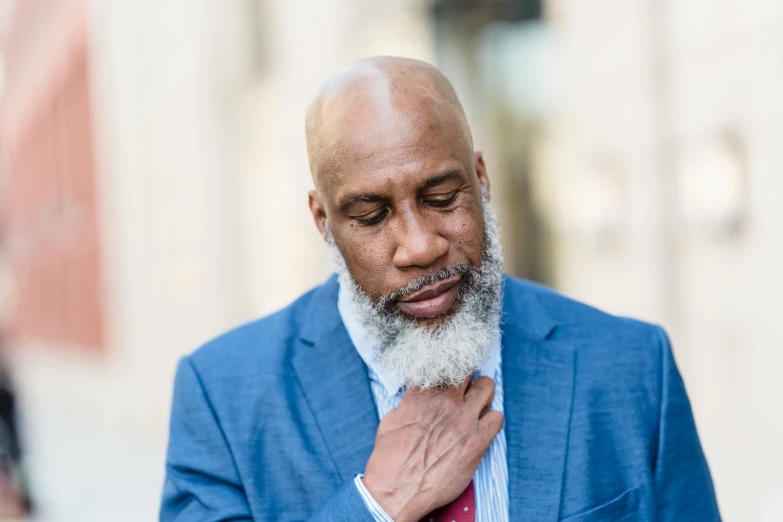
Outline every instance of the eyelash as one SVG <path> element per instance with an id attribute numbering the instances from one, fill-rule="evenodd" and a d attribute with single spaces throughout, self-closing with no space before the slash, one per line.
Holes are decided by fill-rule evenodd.
<path id="1" fill-rule="evenodd" d="M 442 208 L 447 206 L 454 202 L 459 192 L 454 192 L 448 199 L 442 200 L 433 200 L 425 201 L 425 203 L 431 206 L 438 208 Z"/>
<path id="2" fill-rule="evenodd" d="M 388 211 L 384 209 L 376 215 L 366 219 L 355 218 L 358 223 L 362 226 L 371 226 L 381 222 L 386 215 Z M 455 192 L 452 196 L 445 200 L 423 200 L 427 205 L 437 208 L 444 208 L 454 202 L 459 192 Z"/>
<path id="3" fill-rule="evenodd" d="M 372 217 L 368 219 L 363 219 L 355 218 L 358 223 L 362 226 L 371 226 L 380 222 L 388 211 L 384 209 L 383 211 Z"/>

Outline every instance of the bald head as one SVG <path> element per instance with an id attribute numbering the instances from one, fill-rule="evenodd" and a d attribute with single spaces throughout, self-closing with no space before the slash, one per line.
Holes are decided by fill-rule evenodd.
<path id="1" fill-rule="evenodd" d="M 472 139 L 464 112 L 452 85 L 439 69 L 425 62 L 406 58 L 390 57 L 375 57 L 356 62 L 332 76 L 320 89 L 307 111 L 306 130 L 309 163 L 316 187 L 320 190 L 323 178 L 345 161 L 349 161 L 356 156 L 365 156 L 401 140 L 411 140 L 421 133 L 438 133 L 458 142 L 466 154 L 472 153 Z"/>

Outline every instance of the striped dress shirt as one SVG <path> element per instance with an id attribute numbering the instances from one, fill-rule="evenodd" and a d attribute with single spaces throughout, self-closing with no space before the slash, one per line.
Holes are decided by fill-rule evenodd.
<path id="1" fill-rule="evenodd" d="M 508 496 L 508 473 L 506 455 L 507 449 L 505 432 L 503 428 L 495 438 L 482 460 L 473 478 L 475 491 L 476 511 L 476 522 L 507 522 L 509 517 Z M 394 382 L 380 371 L 375 349 L 375 343 L 367 330 L 355 315 L 348 294 L 340 288 L 338 296 L 338 308 L 345 327 L 357 351 L 367 366 L 371 388 L 378 414 L 380 419 L 400 404 L 403 392 L 399 383 Z M 503 393 L 501 347 L 499 336 L 488 358 L 477 374 L 491 377 L 496 385 L 492 409 L 503 413 Z M 362 475 L 356 475 L 354 482 L 367 507 L 377 522 L 393 522 L 393 520 L 374 499 L 362 482 Z"/>

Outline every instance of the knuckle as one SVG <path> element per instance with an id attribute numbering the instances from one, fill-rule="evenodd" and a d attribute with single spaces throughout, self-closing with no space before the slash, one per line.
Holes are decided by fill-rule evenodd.
<path id="1" fill-rule="evenodd" d="M 495 384 L 493 380 L 485 376 L 481 376 L 474 384 L 475 387 L 477 384 L 477 389 L 482 395 L 493 394 L 495 389 Z"/>
<path id="2" fill-rule="evenodd" d="M 480 376 L 477 380 L 477 382 L 481 382 L 483 386 L 488 386 L 494 388 L 495 382 L 494 384 L 494 380 L 487 376 Z"/>
<path id="3" fill-rule="evenodd" d="M 488 413 L 489 419 L 490 427 L 496 432 L 502 428 L 504 421 L 504 416 L 499 412 L 495 411 L 491 411 Z"/>
<path id="4" fill-rule="evenodd" d="M 476 380 L 467 391 L 466 397 L 470 397 L 481 396 L 484 392 L 485 386 L 480 382 Z"/>

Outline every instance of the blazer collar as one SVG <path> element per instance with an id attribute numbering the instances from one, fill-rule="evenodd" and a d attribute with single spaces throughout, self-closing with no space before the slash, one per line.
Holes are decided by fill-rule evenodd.
<path id="1" fill-rule="evenodd" d="M 535 283 L 517 279 L 504 275 L 503 282 L 504 291 L 502 313 L 502 320 L 511 324 L 521 333 L 532 339 L 546 339 L 552 335 L 557 326 L 557 322 L 551 316 L 539 296 L 543 290 L 540 286 Z"/>

